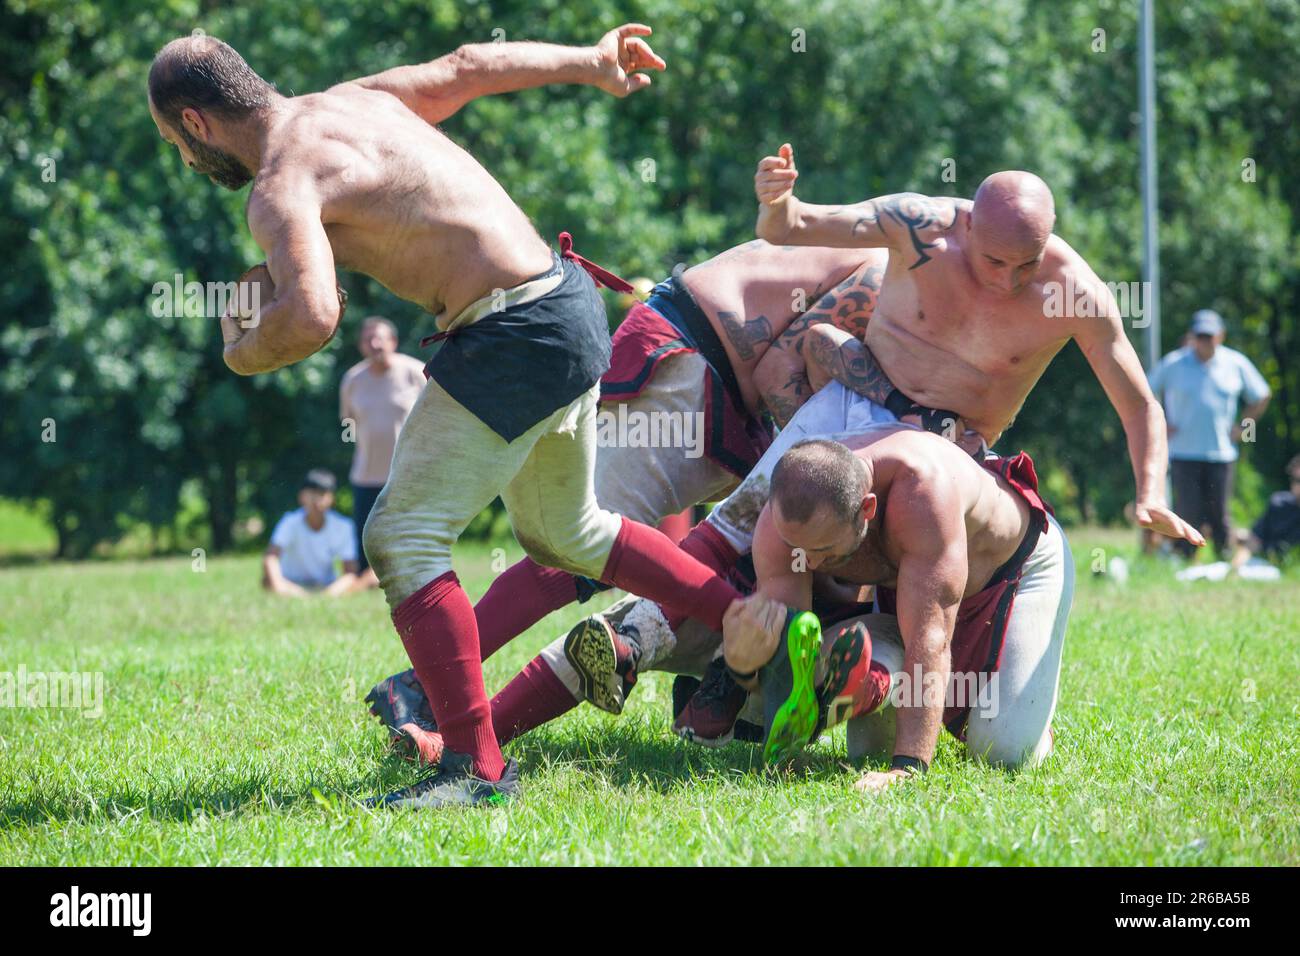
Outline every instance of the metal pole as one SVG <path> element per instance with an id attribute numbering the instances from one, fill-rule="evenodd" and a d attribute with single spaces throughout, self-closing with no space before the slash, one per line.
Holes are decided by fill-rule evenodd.
<path id="1" fill-rule="evenodd" d="M 1152 369 L 1160 358 L 1160 280 L 1157 213 L 1156 147 L 1154 61 L 1154 21 L 1153 0 L 1141 0 L 1139 30 L 1139 86 L 1141 149 L 1141 180 L 1144 238 L 1143 274 L 1146 296 L 1146 311 L 1145 348 L 1147 368 Z"/>

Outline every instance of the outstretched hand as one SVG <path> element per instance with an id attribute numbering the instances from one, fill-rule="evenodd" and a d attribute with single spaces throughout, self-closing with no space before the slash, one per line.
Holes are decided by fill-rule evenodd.
<path id="1" fill-rule="evenodd" d="M 1135 507 L 1135 517 L 1138 524 L 1142 527 L 1171 538 L 1186 540 L 1198 548 L 1206 544 L 1203 535 L 1170 509 L 1162 504 L 1139 501 Z"/>
<path id="2" fill-rule="evenodd" d="M 605 91 L 621 98 L 650 85 L 651 77 L 640 71 L 654 70 L 661 71 L 666 70 L 666 64 L 641 37 L 652 35 L 652 29 L 647 25 L 633 23 L 621 25 L 605 34 L 596 46 L 598 73 L 596 85 Z"/>

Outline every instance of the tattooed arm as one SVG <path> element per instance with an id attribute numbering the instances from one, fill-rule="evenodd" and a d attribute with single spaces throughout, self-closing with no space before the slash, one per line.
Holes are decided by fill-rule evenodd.
<path id="1" fill-rule="evenodd" d="M 929 197 L 914 193 L 893 194 L 850 205 L 834 206 L 805 203 L 793 196 L 793 185 L 798 176 L 790 144 L 784 144 L 778 156 L 761 159 L 755 178 L 755 190 L 760 205 L 755 234 L 773 244 L 811 245 L 838 248 L 871 247 L 889 248 L 908 257 L 909 268 L 917 268 L 930 260 L 929 250 L 935 247 L 940 236 L 952 227 L 960 210 L 969 208 L 969 201 L 955 198 Z"/>
<path id="2" fill-rule="evenodd" d="M 779 426 L 784 427 L 793 415 L 826 380 L 825 375 L 810 383 L 810 373 L 816 374 L 807 364 L 808 342 L 815 338 L 808 331 L 817 326 L 831 327 L 855 342 L 863 336 L 875 306 L 884 271 L 884 256 L 874 253 L 866 263 L 832 290 L 822 297 L 815 308 L 796 318 L 766 352 L 755 368 L 754 383 L 762 400 Z"/>

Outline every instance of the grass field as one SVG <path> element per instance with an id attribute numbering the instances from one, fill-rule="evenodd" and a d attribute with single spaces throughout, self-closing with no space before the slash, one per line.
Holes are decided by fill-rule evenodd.
<path id="1" fill-rule="evenodd" d="M 357 800 L 415 779 L 416 770 L 385 754 L 384 737 L 360 700 L 374 681 L 407 665 L 379 593 L 333 602 L 276 600 L 259 592 L 254 558 L 215 559 L 199 574 L 183 559 L 28 566 L 0 570 L 0 672 L 103 672 L 103 716 L 56 708 L 0 707 L 0 864 L 950 864 L 1295 864 L 1299 862 L 1300 578 L 1295 568 L 1279 583 L 1176 584 L 1168 566 L 1136 564 L 1127 586 L 1088 576 L 1093 547 L 1132 551 L 1127 532 L 1075 532 L 1073 542 L 1081 575 L 1063 664 L 1055 755 L 1040 769 L 1012 775 L 967 763 L 946 737 L 929 777 L 871 798 L 854 792 L 841 729 L 814 747 L 802 773 L 774 780 L 759 773 L 756 748 L 738 743 L 714 752 L 681 743 L 669 733 L 670 678 L 657 674 L 642 680 L 621 719 L 585 706 L 507 748 L 521 762 L 524 797 L 506 808 L 429 813 L 366 811 Z M 554 615 L 489 661 L 486 681 L 493 692 L 552 637 L 587 612 L 576 607 Z M 463 549 L 457 566 L 472 598 L 482 594 L 492 574 L 487 550 Z"/>

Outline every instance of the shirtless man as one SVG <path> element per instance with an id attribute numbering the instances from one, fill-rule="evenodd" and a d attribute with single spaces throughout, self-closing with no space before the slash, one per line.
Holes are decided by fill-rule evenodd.
<path id="1" fill-rule="evenodd" d="M 885 251 L 777 247 L 756 239 L 675 274 L 655 287 L 648 300 L 632 307 L 614 335 L 612 363 L 601 382 L 601 414 L 611 421 L 652 421 L 665 413 L 685 422 L 698 441 L 653 447 L 624 442 L 602 443 L 596 454 L 595 496 L 602 507 L 650 525 L 693 505 L 722 498 L 746 476 L 772 439 L 761 413 L 772 408 L 783 425 L 810 393 L 800 347 L 808 329 L 829 322 L 850 333 L 863 329 L 869 320 L 887 257 Z M 620 684 L 595 682 L 590 675 L 604 670 L 620 645 L 589 640 L 569 645 L 594 659 L 569 662 L 562 637 L 545 649 L 493 703 L 493 721 L 510 727 L 550 720 L 585 698 L 614 713 L 622 708 Z M 554 610 L 591 597 L 603 584 L 525 559 L 498 576 L 475 608 L 483 659 Z M 439 748 L 418 681 L 409 670 L 379 682 L 365 698 L 371 710 L 385 724 L 397 748 L 428 763 L 436 758 Z M 772 347 L 784 350 L 780 363 L 767 363 L 765 376 L 755 373 Z M 517 713 L 529 691 L 547 703 L 528 705 L 528 721 Z"/>
<path id="2" fill-rule="evenodd" d="M 594 48 L 520 43 L 470 45 L 424 65 L 404 66 L 300 97 L 283 98 L 228 45 L 208 36 L 172 40 L 155 58 L 149 73 L 149 108 L 162 137 L 175 145 L 186 165 L 233 190 L 255 180 L 246 211 L 251 234 L 268 258 L 255 281 L 265 290 L 259 314 L 222 317 L 225 362 L 245 376 L 277 369 L 315 354 L 336 332 L 342 307 L 335 280 L 335 264 L 370 275 L 396 294 L 433 312 L 447 338 L 429 366 L 431 377 L 398 439 L 390 477 L 365 526 L 364 545 L 393 613 L 394 624 L 428 695 L 448 749 L 442 772 L 383 800 L 390 805 L 432 806 L 506 799 L 517 791 L 517 771 L 500 754 L 492 728 L 473 611 L 451 568 L 451 546 L 474 516 L 500 494 L 524 549 L 538 561 L 677 605 L 716 626 L 738 592 L 660 533 L 598 507 L 593 490 L 598 380 L 608 365 L 610 347 L 604 307 L 589 274 L 602 274 L 561 242 L 557 256 L 488 172 L 434 126 L 477 96 L 559 82 L 592 84 L 621 97 L 651 84 L 644 71 L 665 68 L 644 40 L 650 28 L 630 23 L 607 33 Z"/>
<path id="3" fill-rule="evenodd" d="M 793 187 L 798 175 L 791 146 L 785 143 L 777 155 L 761 159 L 754 182 L 759 203 L 756 235 L 778 244 L 889 249 L 889 263 L 864 344 L 826 329 L 809 341 L 816 365 L 832 378 L 882 407 L 940 409 L 939 422 L 957 419 L 991 447 L 1016 416 L 1025 399 L 1056 353 L 1072 338 L 1080 347 L 1124 425 L 1136 482 L 1136 520 L 1142 527 L 1201 546 L 1203 536 L 1170 510 L 1165 499 L 1166 429 L 1163 413 L 1148 386 L 1138 358 L 1126 337 L 1115 297 L 1077 253 L 1052 231 L 1055 219 L 1052 193 L 1039 177 L 1018 170 L 994 173 L 979 186 L 974 201 L 902 193 L 844 206 L 813 205 L 795 198 Z M 1054 307 L 1065 298 L 1067 315 L 1056 317 Z"/>
<path id="4" fill-rule="evenodd" d="M 896 712 L 892 770 L 865 777 L 862 786 L 872 789 L 930 765 L 941 725 L 964 741 L 971 755 L 1008 768 L 1037 763 L 1052 750 L 1050 722 L 1056 704 L 1061 654 L 1073 590 L 1073 563 L 1063 533 L 1038 496 L 1033 466 L 1026 455 L 977 463 L 952 443 L 907 426 L 879 426 L 842 443 L 821 439 L 802 441 L 784 454 L 772 476 L 771 498 L 758 519 L 753 554 L 757 583 L 756 596 L 729 609 L 724 622 L 724 654 L 728 666 L 743 683 L 760 671 L 769 746 L 786 754 L 808 742 L 820 722 L 871 715 L 855 737 L 875 736 L 878 748 Z M 819 653 L 792 628 L 785 640 L 776 639 L 787 608 L 811 608 L 813 573 L 828 572 L 846 582 L 877 585 L 877 608 L 897 621 L 875 615 L 838 624 L 824 647 L 850 635 L 867 636 L 866 657 L 876 656 L 903 686 L 889 695 L 899 706 L 881 710 L 889 682 L 860 668 L 854 687 L 843 682 L 853 662 L 831 652 L 840 683 L 818 695 L 810 662 Z M 838 709 L 828 697 L 848 703 Z"/>

